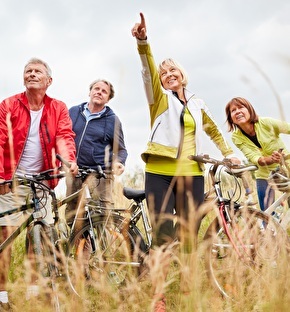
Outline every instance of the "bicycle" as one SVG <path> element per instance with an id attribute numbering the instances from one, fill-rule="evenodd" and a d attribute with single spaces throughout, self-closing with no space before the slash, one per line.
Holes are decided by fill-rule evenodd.
<path id="1" fill-rule="evenodd" d="M 276 170 L 271 172 L 268 178 L 268 182 L 269 186 L 280 193 L 273 203 L 265 210 L 265 214 L 266 213 L 274 217 L 276 220 L 282 227 L 285 231 L 289 230 L 290 222 L 290 211 L 289 207 L 290 199 L 290 179 L 287 174 L 287 171 L 283 167 L 283 159 L 282 161 L 282 165 L 277 166 Z"/>
<path id="2" fill-rule="evenodd" d="M 13 185 L 25 185 L 29 187 L 31 191 L 31 197 L 25 205 L 0 213 L 0 218 L 20 212 L 24 212 L 28 215 L 23 222 L 9 235 L 7 239 L 0 244 L 0 254 L 4 250 L 25 230 L 27 230 L 26 243 L 26 251 L 28 252 L 29 243 L 30 243 L 35 257 L 36 270 L 44 285 L 45 292 L 50 286 L 51 290 L 50 296 L 52 305 L 56 311 L 60 311 L 61 307 L 59 298 L 57 278 L 63 278 L 66 265 L 66 261 L 64 260 L 64 256 L 67 252 L 67 245 L 69 238 L 66 231 L 67 229 L 63 222 L 59 217 L 59 208 L 83 194 L 87 194 L 86 185 L 72 194 L 62 199 L 58 199 L 54 190 L 49 187 L 46 181 L 63 178 L 67 175 L 60 166 L 57 170 L 53 169 L 47 170 L 37 174 L 16 176 L 11 180 L 7 180 L 0 184 L 8 184 L 13 187 Z M 45 214 L 42 210 L 44 203 L 48 198 L 49 194 L 52 199 L 51 203 L 54 216 L 54 227 L 44 221 Z M 100 178 L 106 177 L 101 168 L 99 166 L 97 171 L 89 168 L 80 169 L 77 177 L 85 180 L 88 175 L 93 174 Z M 78 213 L 82 216 L 83 212 L 79 209 L 71 229 L 73 233 L 79 225 L 78 219 Z M 60 155 L 55 155 L 63 164 L 70 166 Z"/>
<path id="3" fill-rule="evenodd" d="M 209 226 L 204 237 L 205 254 L 204 258 L 207 275 L 213 284 L 225 298 L 236 299 L 236 295 L 243 295 L 253 287 L 253 282 L 260 282 L 260 277 L 265 269 L 272 266 L 275 261 L 278 266 L 280 257 L 283 252 L 280 247 L 280 242 L 285 239 L 284 231 L 270 216 L 254 208 L 232 201 L 237 189 L 241 189 L 238 179 L 242 178 L 244 187 L 248 189 L 248 185 L 243 176 L 244 172 L 256 170 L 257 166 L 241 165 L 232 165 L 228 160 L 218 161 L 206 155 L 201 156 L 190 156 L 190 158 L 200 162 L 213 164 L 208 173 L 212 180 L 212 189 L 207 193 L 205 215 L 214 210 L 216 217 Z M 134 200 L 129 208 L 110 209 L 100 206 L 90 199 L 86 200 L 82 229 L 73 231 L 69 243 L 67 274 L 72 288 L 79 297 L 85 298 L 89 288 L 92 293 L 104 284 L 99 282 L 104 279 L 111 284 L 119 286 L 127 282 L 131 276 L 139 276 L 143 268 L 143 259 L 148 254 L 152 240 L 152 230 L 144 203 L 145 195 L 144 190 L 136 190 L 124 188 L 124 195 L 128 198 Z M 216 173 L 221 166 L 225 171 L 235 178 L 236 184 L 234 192 L 229 192 L 226 199 L 221 190 L 221 180 L 217 180 Z M 143 230 L 141 232 L 139 222 L 141 218 Z M 243 279 L 237 273 L 242 273 Z"/>
<path id="4" fill-rule="evenodd" d="M 72 231 L 68 246 L 68 251 L 67 258 L 68 262 L 67 269 L 67 274 L 70 284 L 76 295 L 82 298 L 86 297 L 89 287 L 92 292 L 102 286 L 104 281 L 108 282 L 112 285 L 121 286 L 129 280 L 131 276 L 140 276 L 142 269 L 142 264 L 144 257 L 148 252 L 152 241 L 152 230 L 144 202 L 145 196 L 144 190 L 136 190 L 131 188 L 125 187 L 123 191 L 124 196 L 132 201 L 128 208 L 107 208 L 92 199 L 87 199 L 84 205 L 85 214 L 82 219 L 78 217 L 78 220 L 83 222 L 81 229 L 77 228 Z M 144 231 L 142 232 L 137 224 L 141 220 Z"/>
<path id="5" fill-rule="evenodd" d="M 189 156 L 189 158 L 201 163 L 211 164 L 209 172 L 212 182 L 212 190 L 209 192 L 215 192 L 215 199 L 205 203 L 207 213 L 212 210 L 216 211 L 216 217 L 210 224 L 203 238 L 204 256 L 206 273 L 213 285 L 225 298 L 233 300 L 243 300 L 249 294 L 262 285 L 266 287 L 267 283 L 266 273 L 272 276 L 284 272 L 283 261 L 287 255 L 287 251 L 283 244 L 289 243 L 284 231 L 276 221 L 269 215 L 247 205 L 243 205 L 237 202 L 232 201 L 233 194 L 230 191 L 227 199 L 221 191 L 221 181 L 216 179 L 216 173 L 219 167 L 222 167 L 233 176 L 240 177 L 243 172 L 258 169 L 252 165 L 234 165 L 228 160 L 219 161 L 206 155 Z"/>

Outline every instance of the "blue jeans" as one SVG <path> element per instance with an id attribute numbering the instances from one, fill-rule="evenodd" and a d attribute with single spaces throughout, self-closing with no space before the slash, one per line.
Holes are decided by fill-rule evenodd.
<path id="1" fill-rule="evenodd" d="M 273 189 L 269 186 L 267 180 L 265 179 L 256 179 L 257 192 L 260 208 L 263 212 L 264 211 L 274 202 L 275 198 L 275 193 Z"/>

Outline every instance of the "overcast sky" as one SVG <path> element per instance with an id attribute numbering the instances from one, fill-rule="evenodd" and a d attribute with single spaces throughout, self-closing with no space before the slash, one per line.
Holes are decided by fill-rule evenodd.
<path id="1" fill-rule="evenodd" d="M 214 117 L 231 144 L 230 135 L 226 132 L 224 108 L 227 102 L 235 96 L 241 96 L 250 100 L 260 115 L 286 119 L 290 123 L 290 2 L 285 0 L 129 0 L 5 0 L 0 0 L 0 36 L 1 40 L 0 77 L 0 100 L 24 90 L 22 79 L 23 67 L 31 57 L 38 57 L 48 62 L 53 71 L 53 84 L 48 90 L 47 94 L 63 101 L 70 107 L 88 100 L 88 86 L 95 79 L 104 78 L 113 83 L 116 94 L 110 105 L 122 121 L 129 155 L 127 163 L 127 170 L 144 165 L 139 156 L 145 148 L 149 134 L 149 115 L 140 73 L 141 67 L 135 40 L 131 35 L 131 29 L 135 22 L 140 21 L 139 12 L 143 12 L 146 18 L 149 40 L 157 63 L 168 57 L 172 57 L 182 64 L 189 76 L 188 89 L 205 100 Z M 213 144 L 205 139 L 204 152 L 216 156 L 221 156 Z M 279 102 L 283 105 L 284 115 L 278 110 Z"/>

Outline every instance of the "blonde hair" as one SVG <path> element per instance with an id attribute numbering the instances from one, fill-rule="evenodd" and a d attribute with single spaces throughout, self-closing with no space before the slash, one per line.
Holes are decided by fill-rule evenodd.
<path id="1" fill-rule="evenodd" d="M 165 69 L 165 67 L 173 67 L 177 68 L 180 72 L 182 76 L 182 86 L 185 87 L 187 86 L 188 82 L 187 74 L 186 73 L 182 66 L 177 62 L 170 58 L 168 58 L 164 60 L 159 64 L 158 69 L 159 78 L 161 78 L 161 74 Z"/>

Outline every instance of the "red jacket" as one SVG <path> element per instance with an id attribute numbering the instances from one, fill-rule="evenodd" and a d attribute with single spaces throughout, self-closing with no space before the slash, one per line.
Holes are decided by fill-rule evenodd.
<path id="1" fill-rule="evenodd" d="M 0 107 L 0 178 L 7 180 L 12 178 L 19 163 L 28 136 L 30 124 L 30 113 L 28 101 L 25 92 L 8 98 L 1 102 Z M 44 160 L 43 170 L 54 168 L 56 166 L 54 154 L 59 154 L 69 161 L 75 161 L 75 155 L 76 151 L 75 147 L 74 138 L 75 134 L 72 130 L 72 123 L 68 113 L 68 110 L 65 104 L 59 100 L 53 99 L 45 95 L 43 113 L 41 119 L 39 132 L 41 147 L 43 152 Z M 57 181 L 51 185 L 56 186 Z"/>

